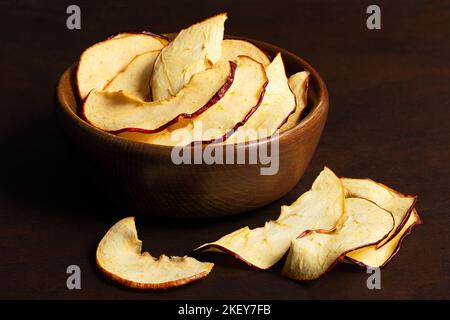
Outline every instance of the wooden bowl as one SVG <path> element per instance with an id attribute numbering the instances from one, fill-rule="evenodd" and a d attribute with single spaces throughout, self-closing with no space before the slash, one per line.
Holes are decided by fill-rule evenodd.
<path id="1" fill-rule="evenodd" d="M 236 152 L 251 152 L 267 143 L 279 143 L 279 171 L 274 175 L 261 175 L 260 168 L 266 166 L 257 164 L 189 164 L 174 165 L 171 160 L 171 147 L 154 145 L 131 141 L 102 131 L 90 125 L 80 118 L 77 112 L 78 108 L 73 78 L 75 67 L 73 66 L 66 70 L 59 80 L 57 91 L 59 101 L 58 116 L 60 123 L 69 136 L 86 154 L 93 169 L 94 179 L 102 189 L 107 191 L 113 201 L 129 212 L 148 215 L 186 218 L 195 217 L 216 217 L 248 211 L 265 205 L 283 196 L 296 185 L 306 169 L 314 153 L 326 121 L 328 109 L 328 95 L 326 87 L 319 74 L 303 59 L 285 50 L 264 42 L 238 37 L 227 37 L 247 40 L 257 45 L 273 57 L 277 52 L 281 52 L 289 75 L 305 69 L 311 73 L 307 112 L 297 126 L 266 141 L 257 141 L 233 146 Z"/>

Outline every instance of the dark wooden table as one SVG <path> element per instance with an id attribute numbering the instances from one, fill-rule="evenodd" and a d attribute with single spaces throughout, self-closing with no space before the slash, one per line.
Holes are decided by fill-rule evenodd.
<path id="1" fill-rule="evenodd" d="M 195 299 L 226 298 L 306 299 L 311 298 L 449 298 L 450 122 L 450 5 L 449 1 L 375 1 L 382 8 L 382 30 L 371 31 L 366 28 L 366 7 L 374 1 L 181 1 L 112 1 L 102 4 L 92 1 L 75 1 L 82 9 L 82 30 L 70 32 L 66 27 L 66 8 L 72 1 L 1 1 L 0 8 L 2 13 L 0 50 L 1 58 L 0 78 L 2 96 L 0 177 L 0 298 L 37 298 L 88 299 L 95 298 L 152 299 L 191 298 Z M 327 165 L 340 175 L 355 177 L 371 177 L 406 193 L 419 195 L 417 207 L 424 221 L 404 243 L 401 252 L 382 272 L 382 290 L 366 289 L 367 274 L 356 267 L 341 265 L 320 280 L 307 283 L 294 282 L 279 276 L 280 265 L 267 272 L 253 271 L 226 255 L 210 254 L 204 256 L 217 264 L 209 278 L 190 285 L 163 292 L 137 292 L 120 287 L 105 279 L 93 264 L 96 245 L 110 225 L 130 212 L 120 212 L 109 203 L 99 190 L 93 189 L 87 169 L 89 164 L 84 162 L 74 147 L 61 133 L 54 120 L 55 88 L 58 77 L 87 46 L 120 30 L 147 29 L 157 33 L 174 31 L 221 11 L 228 11 L 227 33 L 255 38 L 287 48 L 305 58 L 323 75 L 330 91 L 330 114 L 321 142 L 304 178 L 286 197 L 258 211 L 223 219 L 192 222 L 166 221 L 138 218 L 138 231 L 146 249 L 155 254 L 183 255 L 195 246 L 244 225 L 257 226 L 267 219 L 277 217 L 280 204 L 288 204 L 306 190 L 323 166 Z M 82 272 L 82 290 L 66 289 L 66 267 L 72 264 L 80 265 Z"/>

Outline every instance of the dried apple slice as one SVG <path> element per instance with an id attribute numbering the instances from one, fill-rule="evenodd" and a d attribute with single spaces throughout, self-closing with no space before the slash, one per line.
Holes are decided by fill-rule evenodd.
<path id="1" fill-rule="evenodd" d="M 358 198 L 348 198 L 346 201 L 346 211 L 347 217 L 342 227 L 331 233 L 326 234 L 313 231 L 308 232 L 299 238 L 292 241 L 288 256 L 282 272 L 283 275 L 296 280 L 311 280 L 319 278 L 320 276 L 333 268 L 345 254 L 358 248 L 370 245 L 377 243 L 386 237 L 393 228 L 394 223 L 392 214 L 367 200 Z"/>
<path id="2" fill-rule="evenodd" d="M 244 142 L 257 139 L 261 139 L 272 135 L 286 120 L 295 110 L 296 106 L 296 102 L 295 97 L 289 87 L 281 54 L 278 54 L 266 69 L 268 79 L 268 83 L 264 97 L 260 106 L 251 116 L 245 124 L 237 129 L 231 137 L 227 140 L 227 144 Z"/>
<path id="3" fill-rule="evenodd" d="M 213 268 L 213 263 L 207 263 L 201 262 L 191 257 L 170 257 L 163 255 L 158 258 L 153 257 L 147 252 L 141 253 L 142 242 L 138 238 L 135 224 L 134 217 L 129 217 L 121 220 L 114 225 L 106 234 L 100 242 L 97 248 L 96 255 L 96 261 L 97 265 L 104 274 L 113 280 L 118 282 L 126 286 L 139 289 L 166 289 L 172 287 L 180 286 L 188 283 L 206 277 Z"/>
<path id="4" fill-rule="evenodd" d="M 149 51 L 160 50 L 168 43 L 163 37 L 149 34 L 140 33 L 138 34 L 130 34 L 116 38 L 111 38 L 95 44 L 84 51 L 80 57 L 76 74 L 76 81 L 79 93 L 81 99 L 84 100 L 91 90 L 101 90 L 110 82 L 112 78 L 128 65 L 131 60 L 136 56 Z"/>
<path id="5" fill-rule="evenodd" d="M 159 38 L 160 38 L 164 45 L 166 45 L 169 43 L 169 39 L 166 36 L 153 33 L 149 31 L 141 30 L 143 31 L 132 31 L 116 33 L 116 34 L 110 36 L 109 39 L 116 38 L 121 38 L 134 35 L 137 34 L 143 34 L 153 36 Z"/>
<path id="6" fill-rule="evenodd" d="M 125 69 L 120 72 L 108 83 L 104 89 L 104 91 L 114 92 L 121 91 L 140 100 L 149 100 L 150 96 L 150 80 L 152 73 L 154 64 L 160 51 L 159 50 L 145 53 L 137 56 L 127 65 Z"/>
<path id="7" fill-rule="evenodd" d="M 233 61 L 239 56 L 248 56 L 265 66 L 265 67 L 269 65 L 270 61 L 267 55 L 263 51 L 253 44 L 247 41 L 234 39 L 225 39 L 222 43 L 222 51 L 221 60 L 229 61 Z"/>
<path id="8" fill-rule="evenodd" d="M 281 126 L 280 132 L 283 132 L 294 127 L 298 124 L 300 118 L 304 110 L 307 105 L 307 101 L 308 87 L 310 73 L 307 71 L 303 71 L 295 74 L 290 77 L 288 82 L 290 88 L 294 94 L 296 99 L 296 109 L 294 113 L 290 115 L 286 123 Z"/>
<path id="9" fill-rule="evenodd" d="M 253 229 L 246 227 L 224 236 L 217 241 L 205 244 L 195 249 L 195 251 L 217 251 L 227 252 L 246 263 L 259 269 L 268 269 L 281 259 L 288 250 L 292 240 L 308 230 L 317 230 L 321 232 L 330 232 L 340 225 L 345 217 L 345 207 L 344 190 L 339 178 L 329 169 L 325 167 L 313 183 L 312 188 L 301 196 L 291 206 L 283 206 L 279 218 L 275 221 L 266 222 L 265 226 Z"/>
<path id="10" fill-rule="evenodd" d="M 343 184 L 346 192 L 346 197 L 354 197 L 366 199 L 373 202 L 380 207 L 392 213 L 395 223 L 394 228 L 389 236 L 378 244 L 377 248 L 382 246 L 396 235 L 402 228 L 408 219 L 414 207 L 417 197 L 404 195 L 380 183 L 378 183 L 370 179 L 363 179 L 341 178 Z"/>
<path id="11" fill-rule="evenodd" d="M 203 113 L 196 117 L 173 125 L 160 133 L 152 134 L 145 134 L 133 132 L 124 132 L 119 135 L 132 140 L 154 144 L 183 146 L 194 142 L 200 142 L 207 143 L 217 139 L 226 139 L 229 133 L 233 131 L 245 122 L 258 107 L 263 99 L 267 82 L 266 74 L 262 65 L 249 57 L 241 56 L 236 61 L 237 67 L 233 83 L 230 88 L 222 99 Z"/>
<path id="12" fill-rule="evenodd" d="M 176 38 L 165 47 L 161 52 L 155 64 L 151 82 L 153 101 L 165 100 L 177 94 L 190 80 L 193 75 L 206 69 L 218 61 L 221 56 L 221 48 L 224 32 L 224 25 L 227 15 L 223 13 L 200 22 L 180 31 Z"/>
<path id="13" fill-rule="evenodd" d="M 377 249 L 377 245 L 373 245 L 361 248 L 346 254 L 346 259 L 358 265 L 365 267 L 382 267 L 386 266 L 399 251 L 404 238 L 411 233 L 412 229 L 417 225 L 421 224 L 420 218 L 415 208 L 407 221 L 398 233 L 381 247 Z"/>
<path id="14" fill-rule="evenodd" d="M 195 117 L 205 111 L 220 100 L 230 87 L 233 82 L 236 66 L 233 62 L 224 62 L 193 76 L 189 84 L 180 91 L 176 97 L 163 101 L 146 102 L 128 96 L 122 92 L 94 91 L 90 93 L 83 106 L 83 115 L 88 122 L 101 129 L 113 133 L 128 131 L 133 131 L 147 133 L 152 133 L 160 131 L 183 118 Z"/>

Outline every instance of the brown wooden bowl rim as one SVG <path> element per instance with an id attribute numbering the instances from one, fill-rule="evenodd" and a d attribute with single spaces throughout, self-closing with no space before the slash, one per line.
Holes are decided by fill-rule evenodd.
<path id="1" fill-rule="evenodd" d="M 260 145 L 266 143 L 270 143 L 278 138 L 280 145 L 285 141 L 293 139 L 299 134 L 315 124 L 322 116 L 327 114 L 329 101 L 328 92 L 326 85 L 319 73 L 306 61 L 302 58 L 287 50 L 265 42 L 245 37 L 238 36 L 226 35 L 224 38 L 245 40 L 251 42 L 264 50 L 268 48 L 276 52 L 281 52 L 283 56 L 287 56 L 301 65 L 305 70 L 309 71 L 313 80 L 316 84 L 318 93 L 317 100 L 308 115 L 304 118 L 294 127 L 279 134 L 266 139 L 250 141 L 233 145 L 235 148 L 242 147 L 248 148 Z M 77 63 L 66 69 L 59 79 L 57 87 L 57 94 L 59 105 L 66 114 L 80 126 L 95 135 L 99 135 L 109 142 L 125 148 L 130 151 L 142 152 L 146 154 L 149 152 L 165 151 L 170 153 L 173 147 L 129 140 L 119 136 L 104 131 L 91 125 L 85 121 L 66 104 L 63 87 L 64 84 L 63 79 L 66 77 L 72 77 Z M 77 100 L 77 94 L 75 91 L 74 94 Z"/>

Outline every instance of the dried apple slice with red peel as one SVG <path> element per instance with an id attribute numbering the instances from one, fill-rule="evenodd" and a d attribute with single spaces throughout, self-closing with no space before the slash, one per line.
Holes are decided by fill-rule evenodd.
<path id="1" fill-rule="evenodd" d="M 263 51 L 253 44 L 247 41 L 235 39 L 225 39 L 222 43 L 222 51 L 221 60 L 228 61 L 233 61 L 239 56 L 248 56 L 260 63 L 265 67 L 266 67 L 271 63 L 268 57 Z"/>
<path id="2" fill-rule="evenodd" d="M 420 218 L 416 210 L 414 208 L 412 213 L 400 231 L 392 238 L 381 247 L 377 249 L 377 245 L 373 245 L 358 249 L 347 253 L 345 259 L 363 267 L 382 267 L 386 266 L 399 251 L 402 243 L 406 236 L 410 234 L 415 226 L 421 224 Z"/>
<path id="3" fill-rule="evenodd" d="M 150 98 L 150 88 L 149 84 L 154 64 L 160 51 L 157 51 L 151 51 L 137 56 L 120 72 L 108 83 L 104 89 L 104 91 L 114 92 L 123 91 L 128 95 L 147 102 Z"/>
<path id="4" fill-rule="evenodd" d="M 80 98 L 84 100 L 91 90 L 102 90 L 122 69 L 126 67 L 131 60 L 138 55 L 149 51 L 160 50 L 168 43 L 163 37 L 141 33 L 137 33 L 115 38 L 111 38 L 95 44 L 84 51 L 79 60 L 76 75 L 76 81 Z"/>
<path id="5" fill-rule="evenodd" d="M 224 32 L 224 23 L 228 16 L 224 13 L 207 19 L 180 31 L 174 40 L 167 45 L 161 52 L 155 64 L 151 82 L 153 101 L 165 100 L 177 94 L 190 80 L 193 75 L 206 69 L 217 62 L 221 56 L 221 48 Z"/>
<path id="6" fill-rule="evenodd" d="M 338 229 L 332 233 L 320 233 L 313 231 L 308 231 L 299 238 L 292 241 L 288 256 L 282 272 L 283 275 L 296 280 L 314 280 L 333 268 L 347 253 L 356 249 L 377 243 L 388 236 L 394 225 L 393 215 L 367 200 L 358 198 L 348 198 L 346 201 L 346 219 L 343 225 Z"/>
<path id="7" fill-rule="evenodd" d="M 236 66 L 234 62 L 224 62 L 202 72 L 195 74 L 187 85 L 174 97 L 168 100 L 147 102 L 133 98 L 121 92 L 92 91 L 83 105 L 82 112 L 86 120 L 97 128 L 113 133 L 118 133 L 126 131 L 133 131 L 147 133 L 159 132 L 182 118 L 194 117 L 205 111 L 219 101 L 225 94 L 233 82 Z"/>
<path id="8" fill-rule="evenodd" d="M 205 244 L 195 249 L 197 251 L 217 250 L 233 254 L 237 258 L 250 265 L 259 269 L 268 269 L 281 259 L 288 250 L 292 240 L 308 230 L 320 230 L 320 232 L 331 232 L 345 219 L 345 207 L 344 190 L 340 180 L 330 169 L 324 168 L 314 182 L 312 188 L 304 194 L 290 206 L 283 206 L 279 218 L 275 221 L 266 222 L 265 226 L 254 229 L 246 227 L 224 236 L 217 241 Z"/>
<path id="9" fill-rule="evenodd" d="M 114 225 L 106 234 L 100 242 L 97 248 L 96 255 L 96 262 L 101 271 L 108 277 L 126 286 L 139 289 L 166 289 L 172 287 L 180 286 L 207 276 L 213 267 L 213 263 L 207 263 L 201 262 L 191 257 L 170 257 L 163 255 L 158 258 L 152 256 L 147 252 L 141 253 L 142 242 L 138 238 L 134 218 L 129 217 L 121 220 Z"/>
<path id="10" fill-rule="evenodd" d="M 266 138 L 276 132 L 279 128 L 295 110 L 296 106 L 296 101 L 294 95 L 289 87 L 281 54 L 277 54 L 273 61 L 267 66 L 266 71 L 268 79 L 268 83 L 264 97 L 260 106 L 251 116 L 245 124 L 237 129 L 231 137 L 227 140 L 227 144 L 244 142 L 253 140 Z"/>
<path id="11" fill-rule="evenodd" d="M 264 68 L 261 64 L 250 58 L 245 56 L 240 56 L 236 60 L 237 67 L 233 83 L 230 88 L 221 100 L 204 112 L 196 117 L 173 125 L 159 133 L 153 134 L 146 134 L 131 132 L 124 132 L 119 135 L 132 140 L 154 144 L 184 146 L 194 142 L 208 143 L 217 139 L 226 139 L 229 133 L 237 129 L 240 125 L 244 124 L 254 111 L 258 109 L 265 94 L 265 90 L 267 82 L 267 77 Z"/>
<path id="12" fill-rule="evenodd" d="M 307 105 L 307 101 L 308 87 L 310 73 L 307 71 L 303 71 L 295 74 L 290 77 L 288 82 L 291 90 L 294 94 L 296 99 L 296 109 L 294 113 L 290 115 L 285 124 L 281 125 L 280 132 L 283 132 L 296 126 L 297 125 L 304 110 Z"/>
<path id="13" fill-rule="evenodd" d="M 417 197 L 404 195 L 382 184 L 369 179 L 363 179 L 341 178 L 346 193 L 346 197 L 354 197 L 366 199 L 373 202 L 380 207 L 392 213 L 395 222 L 395 226 L 390 235 L 376 246 L 381 247 L 396 235 L 402 228 L 408 219 L 414 207 Z"/>
<path id="14" fill-rule="evenodd" d="M 166 45 L 171 41 L 166 36 L 158 34 L 153 33 L 149 31 L 143 30 L 139 31 L 130 31 L 117 33 L 110 36 L 109 39 L 118 38 L 122 38 L 135 35 L 137 34 L 141 34 L 148 35 L 159 38 L 161 42 L 165 45 Z"/>

